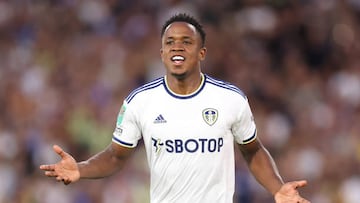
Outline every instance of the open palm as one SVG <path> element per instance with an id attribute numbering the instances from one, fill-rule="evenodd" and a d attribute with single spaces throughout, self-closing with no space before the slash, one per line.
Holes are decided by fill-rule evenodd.
<path id="1" fill-rule="evenodd" d="M 59 146 L 55 145 L 54 144 L 53 149 L 61 158 L 61 159 L 58 163 L 54 164 L 46 165 L 42 165 L 41 164 L 40 169 L 45 171 L 45 175 L 49 177 L 55 177 L 57 181 L 62 181 L 66 185 L 76 181 L 80 179 L 80 173 L 77 164 L 76 160 L 70 155 L 64 151 Z"/>
<path id="2" fill-rule="evenodd" d="M 285 183 L 275 195 L 275 199 L 276 203 L 310 203 L 309 201 L 301 197 L 298 191 L 297 192 L 297 188 L 305 186 L 307 183 L 307 182 L 303 180 L 301 181 L 296 181 Z"/>

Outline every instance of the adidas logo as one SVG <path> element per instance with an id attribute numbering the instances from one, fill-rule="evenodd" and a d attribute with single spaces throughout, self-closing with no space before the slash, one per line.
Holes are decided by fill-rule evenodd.
<path id="1" fill-rule="evenodd" d="M 167 122 L 161 114 L 154 120 L 154 123 L 166 123 Z"/>

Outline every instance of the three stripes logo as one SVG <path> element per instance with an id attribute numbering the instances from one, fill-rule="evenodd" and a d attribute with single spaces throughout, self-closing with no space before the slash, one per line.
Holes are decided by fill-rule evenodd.
<path id="1" fill-rule="evenodd" d="M 166 123 L 167 122 L 161 114 L 154 120 L 154 123 Z"/>

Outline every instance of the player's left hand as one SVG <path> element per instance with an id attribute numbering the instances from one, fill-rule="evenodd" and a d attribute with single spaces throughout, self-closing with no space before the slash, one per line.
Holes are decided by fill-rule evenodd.
<path id="1" fill-rule="evenodd" d="M 307 183 L 307 181 L 303 180 L 299 181 L 288 182 L 284 184 L 274 196 L 275 200 L 276 203 L 309 203 L 311 202 L 307 200 L 300 196 L 299 192 L 298 192 L 297 188 L 305 186 Z"/>

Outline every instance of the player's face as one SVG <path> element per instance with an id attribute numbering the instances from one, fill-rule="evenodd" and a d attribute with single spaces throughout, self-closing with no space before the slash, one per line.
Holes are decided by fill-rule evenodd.
<path id="1" fill-rule="evenodd" d="M 174 22 L 167 27 L 162 38 L 162 47 L 160 51 L 162 60 L 167 70 L 167 74 L 169 74 L 178 78 L 182 78 L 186 77 L 191 74 L 200 72 L 200 61 L 204 60 L 205 56 L 206 50 L 205 48 L 201 46 L 201 39 L 200 34 L 196 31 L 195 27 L 190 24 L 183 22 Z"/>

